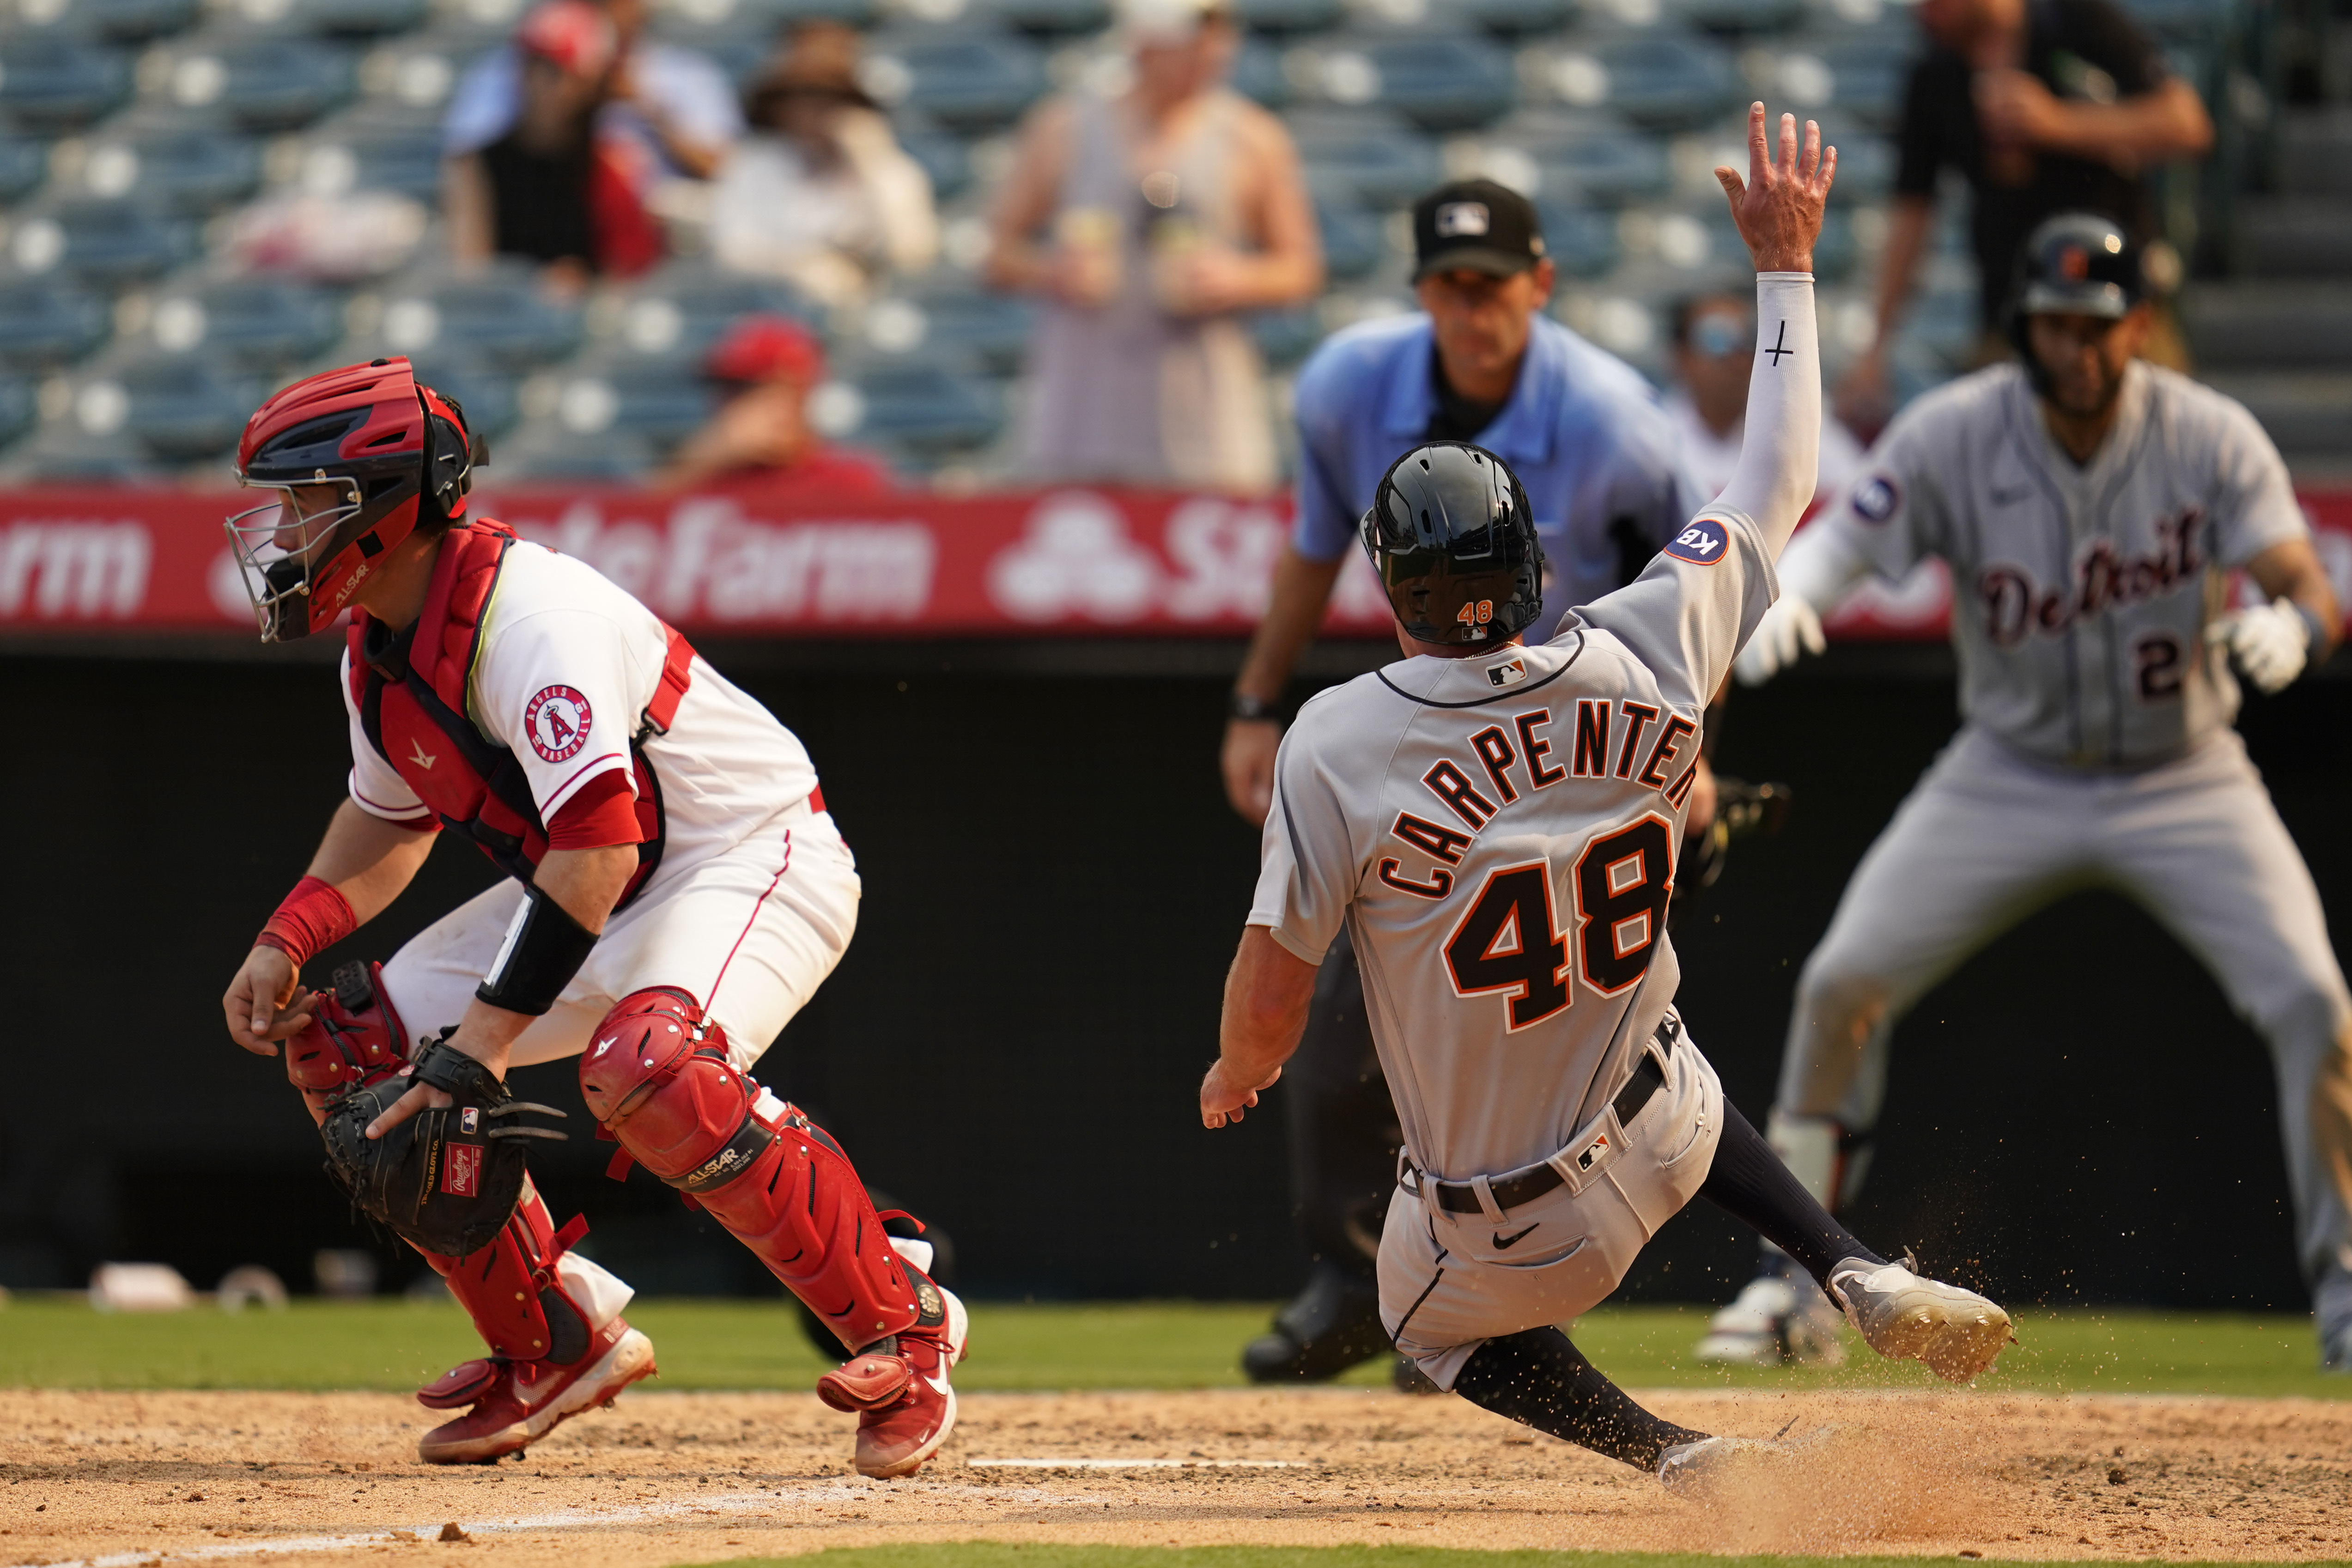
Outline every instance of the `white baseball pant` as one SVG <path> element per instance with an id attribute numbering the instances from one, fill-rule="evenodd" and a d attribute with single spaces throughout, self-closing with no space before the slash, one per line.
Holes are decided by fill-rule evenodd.
<path id="1" fill-rule="evenodd" d="M 1850 1132 L 1874 1128 L 1884 1101 L 1890 1033 L 1906 1010 L 1979 948 L 2029 914 L 2074 890 L 2103 886 L 2129 896 L 2205 963 L 2239 1012 L 2267 1041 L 2278 1079 L 2281 1128 L 2296 1214 L 2299 1261 L 2315 1279 L 2334 1260 L 2352 1263 L 2352 997 L 2332 949 L 2316 887 L 2234 731 L 2225 731 L 2181 759 L 2135 772 L 2088 773 L 2031 761 L 1974 727 L 1965 727 L 1927 771 L 1858 866 L 1823 938 L 1804 965 L 1790 1024 L 1775 1116 L 1832 1118 Z M 1797 1170 L 1823 1203 L 1851 1198 L 1859 1170 L 1832 1195 L 1824 1171 Z"/>

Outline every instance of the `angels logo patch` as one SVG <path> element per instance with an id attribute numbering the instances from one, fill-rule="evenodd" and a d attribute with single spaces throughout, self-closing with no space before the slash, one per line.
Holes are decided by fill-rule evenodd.
<path id="1" fill-rule="evenodd" d="M 577 754 L 584 746 L 593 721 L 588 700 L 569 686 L 550 685 L 534 695 L 526 708 L 525 723 L 533 749 L 547 763 L 562 763 Z"/>
<path id="2" fill-rule="evenodd" d="M 1693 563 L 1711 566 L 1723 558 L 1727 552 L 1727 535 L 1723 524 L 1713 519 L 1701 517 L 1687 523 L 1664 548 L 1664 554 Z"/>

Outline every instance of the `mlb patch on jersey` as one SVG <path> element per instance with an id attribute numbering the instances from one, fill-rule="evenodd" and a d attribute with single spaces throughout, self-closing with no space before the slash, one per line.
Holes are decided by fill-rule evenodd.
<path id="1" fill-rule="evenodd" d="M 1851 502 L 1853 511 L 1868 522 L 1884 523 L 1892 516 L 1899 503 L 1900 491 L 1893 479 L 1882 474 L 1874 474 L 1863 480 L 1853 491 Z"/>
<path id="2" fill-rule="evenodd" d="M 561 763 L 575 755 L 583 748 L 593 720 L 590 705 L 580 692 L 565 685 L 550 685 L 535 694 L 526 708 L 525 721 L 533 749 L 547 763 Z"/>
<path id="3" fill-rule="evenodd" d="M 1727 549 L 1727 532 L 1723 523 L 1717 520 L 1701 517 L 1687 523 L 1664 548 L 1664 554 L 1696 564 L 1713 565 L 1723 558 Z"/>
<path id="4" fill-rule="evenodd" d="M 1485 203 L 1465 201 L 1445 204 L 1439 206 L 1434 216 L 1434 228 L 1440 237 L 1487 235 L 1491 226 L 1489 209 Z"/>
<path id="5" fill-rule="evenodd" d="M 1486 669 L 1486 678 L 1490 685 L 1496 688 L 1507 688 L 1523 681 L 1528 675 L 1524 659 L 1514 658 Z"/>

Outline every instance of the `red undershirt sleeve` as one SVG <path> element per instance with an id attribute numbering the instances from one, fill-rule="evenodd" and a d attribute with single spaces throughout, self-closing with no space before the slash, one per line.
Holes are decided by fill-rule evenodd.
<path id="1" fill-rule="evenodd" d="M 643 841 L 628 773 L 607 770 L 595 775 L 565 801 L 547 827 L 550 850 L 572 850 L 635 844 Z"/>

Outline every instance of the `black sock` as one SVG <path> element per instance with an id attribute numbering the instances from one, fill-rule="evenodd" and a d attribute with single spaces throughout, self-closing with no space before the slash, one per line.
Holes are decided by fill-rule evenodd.
<path id="1" fill-rule="evenodd" d="M 1711 1170 L 1699 1194 L 1786 1251 L 1825 1289 L 1831 1268 L 1850 1257 L 1879 1264 L 1886 1260 L 1860 1243 L 1812 1197 L 1727 1098 L 1724 1100 L 1725 1122 Z"/>
<path id="2" fill-rule="evenodd" d="M 1703 1439 L 1707 1434 L 1682 1428 L 1643 1409 L 1588 1362 L 1558 1328 L 1545 1327 L 1487 1341 L 1471 1356 L 1455 1380 L 1454 1392 L 1486 1410 L 1646 1470 L 1654 1470 L 1664 1448 Z"/>

